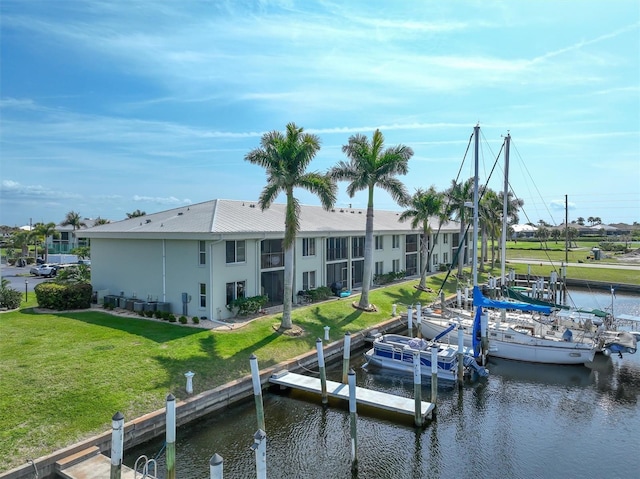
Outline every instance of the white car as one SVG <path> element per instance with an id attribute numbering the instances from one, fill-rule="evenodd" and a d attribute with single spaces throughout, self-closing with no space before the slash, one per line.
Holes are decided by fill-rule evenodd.
<path id="1" fill-rule="evenodd" d="M 37 276 L 50 277 L 55 276 L 56 272 L 55 265 L 51 264 L 45 264 L 47 263 L 34 267 L 30 268 L 30 273 Z"/>

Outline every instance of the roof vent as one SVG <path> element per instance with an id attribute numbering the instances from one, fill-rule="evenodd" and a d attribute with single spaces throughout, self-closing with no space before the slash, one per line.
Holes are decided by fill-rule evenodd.
<path id="1" fill-rule="evenodd" d="M 179 216 L 183 215 L 183 212 L 178 212 L 178 216 Z"/>
<path id="2" fill-rule="evenodd" d="M 151 222 L 151 219 L 146 219 L 145 223 L 147 224 Z"/>

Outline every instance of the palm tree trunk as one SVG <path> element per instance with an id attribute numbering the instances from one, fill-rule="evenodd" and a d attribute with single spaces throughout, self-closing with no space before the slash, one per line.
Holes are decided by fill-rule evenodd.
<path id="1" fill-rule="evenodd" d="M 370 189 L 370 199 L 367 209 L 365 238 L 365 246 L 363 270 L 362 291 L 359 304 L 359 308 L 366 309 L 370 308 L 369 297 L 369 293 L 371 285 L 373 260 L 373 222 L 374 216 L 372 196 L 372 189 Z"/>
<path id="2" fill-rule="evenodd" d="M 294 246 L 293 243 L 285 249 L 284 266 L 284 286 L 283 309 L 282 321 L 280 328 L 283 329 L 292 329 L 292 321 L 291 314 L 292 310 L 293 292 L 294 260 Z"/>
<path id="3" fill-rule="evenodd" d="M 463 270 L 465 251 L 466 240 L 465 235 L 465 226 L 464 221 L 460 220 L 460 231 L 459 233 L 460 237 L 459 241 L 458 260 L 458 277 L 462 277 Z"/>
<path id="4" fill-rule="evenodd" d="M 430 263 L 430 259 L 428 241 L 428 234 L 423 233 L 422 237 L 420 254 L 421 256 L 421 273 L 419 285 L 419 289 L 426 289 L 426 275 L 428 267 Z"/>

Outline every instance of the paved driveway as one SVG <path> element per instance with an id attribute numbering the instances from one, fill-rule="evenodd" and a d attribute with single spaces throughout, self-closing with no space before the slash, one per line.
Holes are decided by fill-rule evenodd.
<path id="1" fill-rule="evenodd" d="M 20 267 L 1 265 L 0 268 L 1 277 L 9 280 L 10 286 L 18 291 L 23 292 L 25 291 L 25 281 L 27 282 L 26 286 L 28 292 L 33 292 L 35 285 L 47 280 L 47 278 L 37 277 L 30 274 L 29 273 L 30 266 Z"/>

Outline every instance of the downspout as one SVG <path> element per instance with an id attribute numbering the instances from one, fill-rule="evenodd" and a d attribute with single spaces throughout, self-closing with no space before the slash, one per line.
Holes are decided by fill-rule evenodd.
<path id="1" fill-rule="evenodd" d="M 162 297 L 163 302 L 166 302 L 166 243 L 164 238 L 162 241 Z"/>

